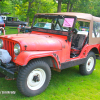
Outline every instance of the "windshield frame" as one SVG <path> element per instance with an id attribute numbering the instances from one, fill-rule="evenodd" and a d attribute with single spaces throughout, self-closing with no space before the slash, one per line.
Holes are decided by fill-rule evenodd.
<path id="1" fill-rule="evenodd" d="M 35 15 L 33 19 L 33 22 L 31 28 L 32 31 L 36 31 L 49 33 L 54 34 L 63 35 L 67 35 L 68 37 L 69 33 L 70 32 L 60 30 L 46 29 L 37 27 L 33 27 L 34 22 L 35 24 L 35 19 L 38 18 L 48 18 L 55 19 L 55 18 L 59 19 L 70 18 L 74 18 L 74 20 L 73 24 L 72 29 L 74 29 L 77 18 L 78 17 L 71 16 L 67 16 L 53 15 Z M 60 25 L 60 27 L 61 27 L 61 26 Z"/>

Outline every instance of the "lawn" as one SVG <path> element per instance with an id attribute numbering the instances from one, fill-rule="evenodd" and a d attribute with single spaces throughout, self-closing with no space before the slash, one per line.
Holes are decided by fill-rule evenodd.
<path id="1" fill-rule="evenodd" d="M 0 100 L 100 100 L 100 70 L 99 65 L 100 67 L 100 61 L 98 60 L 96 60 L 96 65 L 95 69 L 91 75 L 85 76 L 80 75 L 79 71 L 79 67 L 78 66 L 74 66 L 74 67 L 63 70 L 59 73 L 59 72 L 52 71 L 52 75 L 51 80 L 49 85 L 45 91 L 39 95 L 32 97 L 26 97 L 21 94 L 18 90 L 16 84 L 16 80 L 8 81 L 3 78 L 0 78 Z M 6 27 L 6 34 L 13 33 L 17 33 L 17 29 L 11 29 L 13 28 Z M 2 94 L 2 91 L 13 91 L 16 93 L 14 94 Z"/>
<path id="2" fill-rule="evenodd" d="M 18 32 L 17 27 L 5 27 L 5 29 L 6 33 L 5 31 L 6 35 L 9 34 L 17 34 Z"/>

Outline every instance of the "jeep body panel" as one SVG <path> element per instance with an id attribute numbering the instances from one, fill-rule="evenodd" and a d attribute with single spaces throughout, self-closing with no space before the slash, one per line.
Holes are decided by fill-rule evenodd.
<path id="1" fill-rule="evenodd" d="M 59 39 L 56 38 L 56 39 L 52 36 L 49 35 L 49 36 L 45 34 L 45 35 L 31 34 L 23 34 L 25 35 L 20 34 L 18 35 L 7 35 L 9 36 L 6 35 L 1 37 L 7 38 L 9 41 L 9 39 L 20 43 L 21 47 L 21 50 L 24 51 L 25 50 L 25 46 L 24 48 L 25 44 L 27 46 L 26 51 L 34 51 L 38 50 L 39 51 L 43 51 L 48 50 L 46 51 L 50 50 L 48 51 L 55 50 L 61 50 L 62 49 L 62 45 L 59 40 Z"/>
<path id="2" fill-rule="evenodd" d="M 60 52 L 46 51 L 25 51 L 21 52 L 17 57 L 16 56 L 15 63 L 20 65 L 23 66 L 27 65 L 29 61 L 30 61 L 37 58 L 43 58 L 50 57 L 55 59 L 53 60 L 55 60 L 57 64 L 57 68 L 59 69 L 59 65 L 57 57 L 56 58 L 55 54 L 58 55 L 59 53 Z M 55 66 L 50 66 L 53 67 Z"/>

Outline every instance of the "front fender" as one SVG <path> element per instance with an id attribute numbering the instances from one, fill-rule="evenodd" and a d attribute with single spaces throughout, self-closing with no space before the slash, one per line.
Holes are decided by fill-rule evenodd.
<path id="1" fill-rule="evenodd" d="M 23 66 L 27 65 L 28 62 L 33 59 L 38 58 L 50 56 L 54 58 L 56 61 L 58 66 L 58 63 L 57 58 L 53 55 L 54 51 L 24 51 L 20 53 L 17 57 L 15 61 L 16 64 Z"/>

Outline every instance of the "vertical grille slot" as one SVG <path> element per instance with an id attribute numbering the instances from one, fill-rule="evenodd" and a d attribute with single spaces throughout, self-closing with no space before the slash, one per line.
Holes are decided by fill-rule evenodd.
<path id="1" fill-rule="evenodd" d="M 10 55 L 12 58 L 13 61 L 14 55 L 14 42 L 7 40 L 4 39 L 4 47 L 3 48 L 8 51 Z"/>

